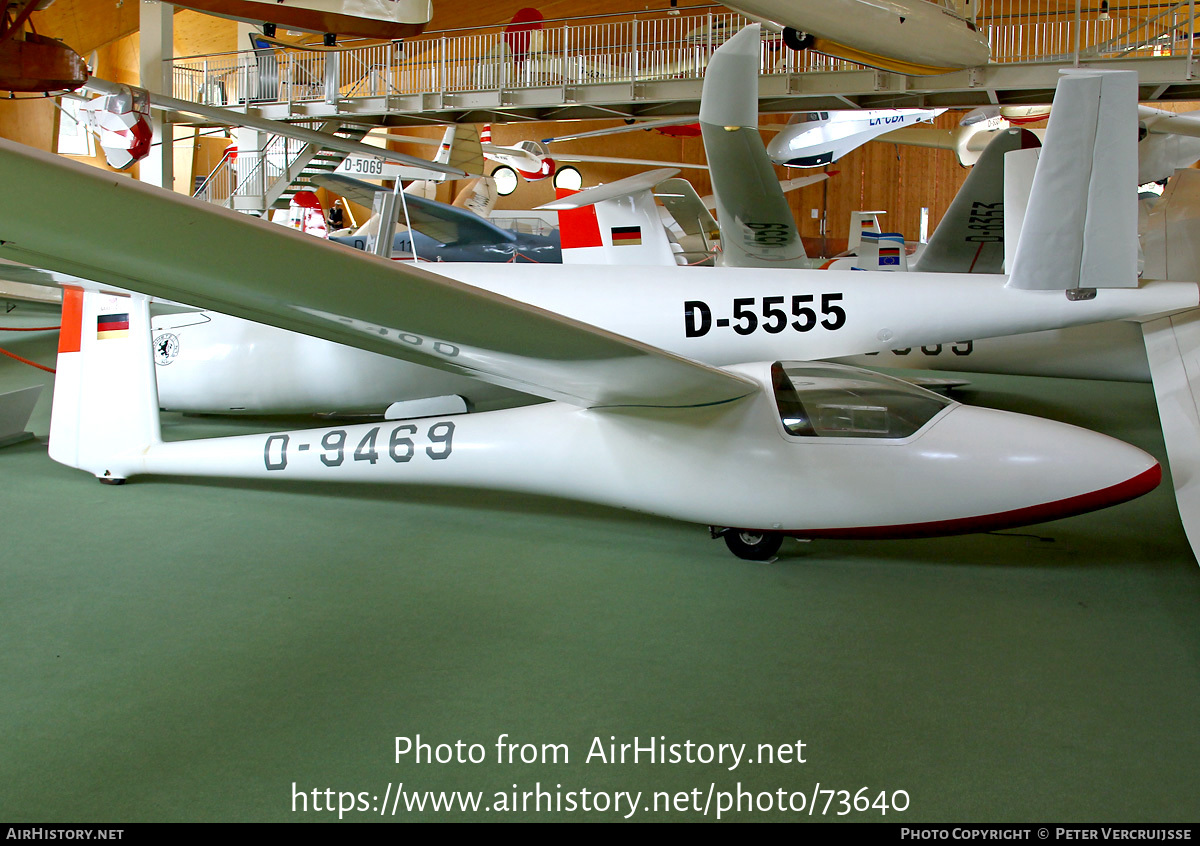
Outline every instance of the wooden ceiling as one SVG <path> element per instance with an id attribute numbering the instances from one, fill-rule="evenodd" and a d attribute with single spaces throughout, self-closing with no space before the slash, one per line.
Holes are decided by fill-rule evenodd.
<path id="1" fill-rule="evenodd" d="M 61 40 L 85 57 L 93 51 L 138 31 L 140 0 L 56 0 L 47 10 L 35 13 L 33 20 L 38 31 Z M 520 8 L 535 7 L 548 19 L 586 16 L 639 9 L 667 9 L 671 0 L 638 3 L 627 0 L 481 0 L 468 3 L 434 0 L 434 17 L 428 29 L 439 30 L 505 24 Z M 177 36 L 176 55 L 191 55 L 235 49 L 236 35 L 229 35 L 232 23 L 221 19 L 180 10 L 180 13 L 204 18 L 205 23 L 189 21 L 186 27 L 188 35 L 182 44 Z M 705 5 L 697 0 L 679 0 L 679 8 Z"/>

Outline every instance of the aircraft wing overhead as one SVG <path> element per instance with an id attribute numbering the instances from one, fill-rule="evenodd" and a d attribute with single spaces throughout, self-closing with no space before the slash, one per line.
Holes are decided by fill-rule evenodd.
<path id="1" fill-rule="evenodd" d="M 75 284 L 79 283 L 79 278 L 68 274 L 58 273 L 41 268 L 0 260 L 0 280 L 25 285 L 35 285 L 56 290 L 65 285 Z"/>
<path id="2" fill-rule="evenodd" d="M 403 201 L 407 206 L 410 227 L 434 239 L 444 245 L 463 243 L 498 243 L 516 241 L 515 234 L 492 224 L 470 211 L 407 193 Z M 312 183 L 371 208 L 376 193 L 386 189 L 340 174 L 317 174 L 312 179 Z M 397 209 L 401 214 L 403 208 L 398 202 Z"/>
<path id="3" fill-rule="evenodd" d="M 573 210 L 604 201 L 623 197 L 641 191 L 653 191 L 658 184 L 678 174 L 679 169 L 665 168 L 638 174 L 583 190 L 537 207 L 538 209 L 555 210 Z"/>
<path id="4" fill-rule="evenodd" d="M 521 391 L 582 406 L 692 406 L 730 401 L 759 390 L 752 381 L 417 268 L 388 260 L 249 217 L 4 140 L 0 142 L 0 179 L 12 195 L 28 198 L 0 210 L 0 257 L 74 274 L 96 281 L 265 323 L 473 377 Z"/>
<path id="5" fill-rule="evenodd" d="M 1200 112 L 1175 113 L 1139 105 L 1138 110 L 1139 119 L 1147 122 L 1148 131 L 1155 134 L 1173 134 L 1194 137 L 1200 137 Z"/>
<path id="6" fill-rule="evenodd" d="M 954 149 L 956 144 L 956 130 L 939 128 L 926 125 L 915 125 L 895 129 L 879 136 L 874 140 L 887 142 L 939 149 Z"/>

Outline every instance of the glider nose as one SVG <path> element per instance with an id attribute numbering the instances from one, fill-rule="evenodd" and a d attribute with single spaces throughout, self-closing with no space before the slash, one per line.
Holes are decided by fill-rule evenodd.
<path id="1" fill-rule="evenodd" d="M 1105 435 L 1056 421 L 1012 413 L 961 406 L 943 419 L 950 442 L 966 438 L 974 440 L 978 448 L 962 450 L 974 452 L 981 469 L 991 468 L 980 475 L 983 485 L 992 489 L 990 513 L 981 518 L 995 527 L 1043 522 L 1089 512 L 1130 500 L 1153 490 L 1161 482 L 1162 470 L 1156 459 L 1141 449 Z"/>

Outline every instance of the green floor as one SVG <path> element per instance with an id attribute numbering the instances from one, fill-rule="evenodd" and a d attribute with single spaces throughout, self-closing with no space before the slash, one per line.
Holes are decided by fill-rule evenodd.
<path id="1" fill-rule="evenodd" d="M 1001 535 L 900 542 L 789 542 L 769 565 L 738 561 L 697 527 L 554 500 L 460 491 L 149 480 L 108 488 L 47 458 L 48 391 L 32 424 L 41 440 L 0 450 L 4 486 L 0 594 L 0 821 L 283 820 L 338 818 L 311 810 L 313 790 L 362 793 L 373 810 L 396 791 L 446 790 L 526 792 L 643 791 L 635 819 L 699 819 L 697 810 L 648 812 L 655 791 L 682 792 L 715 815 L 720 791 L 837 790 L 908 791 L 910 808 L 887 821 L 1194 821 L 1200 818 L 1200 571 L 1186 543 L 1168 482 L 1147 497 L 1104 512 Z M 968 401 L 1054 416 L 1108 431 L 1165 458 L 1149 386 L 973 377 Z M 738 744 L 804 744 L 805 764 L 607 764 L 585 758 L 595 739 Z M 397 735 L 429 742 L 483 744 L 484 763 L 394 763 Z M 566 744 L 567 763 L 497 764 L 495 743 L 502 733 L 513 743 Z M 50 364 L 55 339 L 46 335 L 0 339 L 0 345 Z M 527 812 L 398 813 L 396 819 L 550 818 Z M 37 382 L 43 374 L 5 359 L 0 365 L 0 391 Z M 175 435 L 207 431 L 206 421 L 165 418 Z M 801 814 L 742 810 L 724 818 L 788 820 Z M 572 819 L 621 819 L 624 809 L 560 815 Z M 293 813 L 293 784 L 308 794 L 309 812 Z M 381 819 L 374 811 L 347 814 L 347 819 Z M 875 810 L 848 819 L 880 819 Z"/>

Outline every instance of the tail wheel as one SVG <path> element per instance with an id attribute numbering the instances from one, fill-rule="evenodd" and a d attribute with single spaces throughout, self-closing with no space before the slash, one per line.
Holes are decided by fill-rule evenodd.
<path id="1" fill-rule="evenodd" d="M 781 533 L 738 529 L 728 529 L 723 536 L 728 549 L 736 556 L 742 559 L 760 561 L 766 560 L 774 556 L 780 549 L 783 538 Z"/>
<path id="2" fill-rule="evenodd" d="M 789 48 L 796 51 L 802 51 L 811 48 L 815 42 L 815 38 L 809 33 L 801 32 L 789 27 L 785 27 L 782 36 L 784 44 Z"/>

